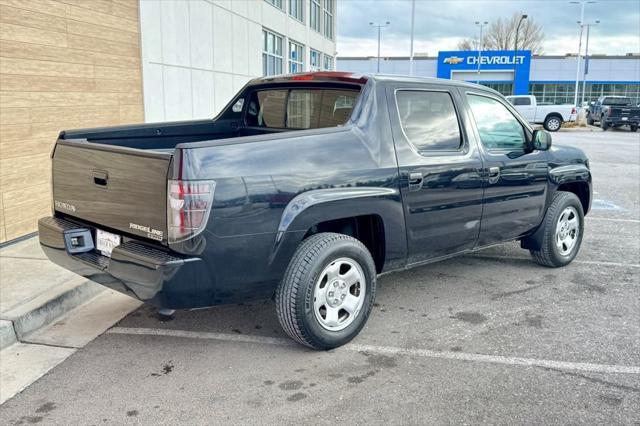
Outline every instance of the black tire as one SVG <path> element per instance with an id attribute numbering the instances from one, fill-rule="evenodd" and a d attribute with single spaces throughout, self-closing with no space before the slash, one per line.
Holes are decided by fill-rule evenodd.
<path id="1" fill-rule="evenodd" d="M 584 233 L 584 215 L 582 205 L 579 199 L 575 194 L 569 192 L 559 191 L 554 195 L 552 202 L 545 215 L 542 225 L 543 236 L 540 250 L 530 250 L 533 260 L 538 264 L 549 267 L 560 267 L 569 264 L 575 257 L 579 251 Z M 556 229 L 561 214 L 569 207 L 573 207 L 577 215 L 579 230 L 575 243 L 569 252 L 565 254 L 561 253 L 556 244 Z"/>
<path id="2" fill-rule="evenodd" d="M 635 125 L 631 125 L 630 127 L 630 131 L 633 132 L 637 132 L 638 128 L 638 126 L 636 123 Z"/>
<path id="3" fill-rule="evenodd" d="M 600 126 L 604 132 L 605 131 L 609 128 L 609 127 L 608 123 L 604 120 L 602 118 L 600 122 Z"/>
<path id="4" fill-rule="evenodd" d="M 587 124 L 590 125 L 594 125 L 595 122 L 594 121 L 590 113 L 589 115 L 588 113 L 587 118 Z"/>
<path id="5" fill-rule="evenodd" d="M 554 132 L 558 131 L 561 127 L 562 123 L 562 117 L 561 117 L 557 115 L 551 115 L 547 117 L 546 116 L 543 126 L 546 130 L 550 132 Z"/>
<path id="6" fill-rule="evenodd" d="M 301 243 L 290 262 L 283 279 L 276 291 L 275 300 L 278 319 L 286 334 L 301 344 L 315 349 L 326 350 L 338 347 L 345 344 L 354 338 L 364 326 L 369 316 L 374 302 L 376 289 L 376 270 L 374 260 L 365 246 L 358 240 L 346 235 L 334 233 L 319 233 L 308 238 Z M 323 270 L 338 258 L 347 258 L 354 261 L 360 266 L 366 281 L 363 305 L 350 324 L 340 331 L 332 331 L 325 328 L 316 317 L 314 310 L 314 290 Z"/>

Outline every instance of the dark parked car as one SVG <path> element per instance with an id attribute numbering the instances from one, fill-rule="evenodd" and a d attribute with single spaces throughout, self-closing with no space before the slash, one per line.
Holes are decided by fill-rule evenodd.
<path id="1" fill-rule="evenodd" d="M 551 136 L 543 130 L 533 130 L 506 99 L 489 88 L 448 80 L 378 76 L 357 76 L 349 73 L 327 72 L 255 79 L 245 86 L 214 120 L 63 131 L 53 153 L 53 216 L 39 220 L 40 245 L 52 261 L 97 282 L 154 305 L 172 309 L 203 307 L 273 297 L 282 327 L 296 341 L 315 348 L 333 348 L 348 342 L 362 329 L 373 307 L 378 274 L 425 264 L 507 241 L 519 240 L 539 264 L 550 267 L 566 266 L 577 255 L 583 236 L 583 219 L 591 204 L 591 175 L 586 155 L 576 148 L 551 147 Z"/>
<path id="2" fill-rule="evenodd" d="M 602 129 L 606 131 L 610 127 L 618 127 L 628 125 L 632 132 L 636 132 L 640 123 L 640 107 L 634 107 L 630 98 L 618 96 L 601 96 L 594 104 L 590 106 L 587 117 L 587 121 L 590 126 L 596 123 L 594 122 L 599 122 Z"/>

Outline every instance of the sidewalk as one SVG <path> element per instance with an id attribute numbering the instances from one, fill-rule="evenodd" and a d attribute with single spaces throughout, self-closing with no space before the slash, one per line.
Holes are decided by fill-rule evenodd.
<path id="1" fill-rule="evenodd" d="M 3 247 L 0 252 L 0 405 L 35 381 L 69 356 L 92 340 L 140 305 L 138 301 L 110 290 L 57 266 L 48 260 L 40 248 L 37 237 Z"/>

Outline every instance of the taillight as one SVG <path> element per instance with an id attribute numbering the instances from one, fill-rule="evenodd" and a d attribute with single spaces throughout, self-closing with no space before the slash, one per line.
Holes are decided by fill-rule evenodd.
<path id="1" fill-rule="evenodd" d="M 215 187 L 215 181 L 192 181 L 168 180 L 167 207 L 168 242 L 173 243 L 180 242 L 193 237 L 203 231 L 207 223 L 212 206 Z"/>
<path id="2" fill-rule="evenodd" d="M 572 114 L 576 114 L 577 111 L 575 107 L 573 107 L 571 113 Z"/>

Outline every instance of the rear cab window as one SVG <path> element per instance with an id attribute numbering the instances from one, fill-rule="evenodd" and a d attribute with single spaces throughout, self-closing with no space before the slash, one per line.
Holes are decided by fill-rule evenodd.
<path id="1" fill-rule="evenodd" d="M 343 126 L 350 117 L 357 100 L 360 94 L 360 90 L 341 88 L 323 88 L 319 87 L 311 88 L 283 87 L 279 88 L 258 89 L 251 93 L 247 106 L 245 122 L 248 127 L 298 130 Z"/>
<path id="2" fill-rule="evenodd" d="M 451 94 L 446 91 L 437 91 L 402 89 L 396 92 L 396 100 L 400 123 L 403 133 L 408 140 L 420 153 L 441 152 L 456 152 L 460 150 L 463 144 L 462 135 L 459 122 Z"/>
<path id="3" fill-rule="evenodd" d="M 507 98 L 513 105 L 518 106 L 527 106 L 531 105 L 531 99 L 528 97 L 507 97 Z"/>

